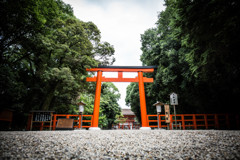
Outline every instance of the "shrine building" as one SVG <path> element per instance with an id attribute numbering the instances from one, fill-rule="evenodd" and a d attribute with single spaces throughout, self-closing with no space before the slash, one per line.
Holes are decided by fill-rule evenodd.
<path id="1" fill-rule="evenodd" d="M 122 109 L 122 111 L 124 122 L 121 123 L 121 122 L 114 126 L 115 129 L 128 129 L 130 130 L 135 129 L 139 129 L 140 127 L 140 125 L 138 121 L 137 123 L 136 117 L 134 113 L 134 112 L 131 111 L 131 109 Z"/>

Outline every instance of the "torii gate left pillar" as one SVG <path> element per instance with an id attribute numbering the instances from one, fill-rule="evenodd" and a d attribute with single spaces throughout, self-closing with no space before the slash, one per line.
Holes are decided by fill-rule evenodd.
<path id="1" fill-rule="evenodd" d="M 101 82 L 138 82 L 139 84 L 140 107 L 141 111 L 141 115 L 142 127 L 139 129 L 145 130 L 149 130 L 151 129 L 148 124 L 145 95 L 144 86 L 144 82 L 153 82 L 153 78 L 149 78 L 143 77 L 143 72 L 153 72 L 155 67 L 155 66 L 105 66 L 101 66 L 98 68 L 87 69 L 87 71 L 92 72 L 97 72 L 97 77 L 88 77 L 87 80 L 89 82 L 96 82 L 95 100 L 94 103 L 93 120 L 92 127 L 88 128 L 91 130 L 101 130 L 98 126 L 99 114 L 100 105 L 101 87 Z M 102 77 L 102 72 L 118 72 L 118 78 L 108 78 Z M 134 78 L 123 78 L 123 72 L 136 72 L 138 73 L 138 77 Z"/>

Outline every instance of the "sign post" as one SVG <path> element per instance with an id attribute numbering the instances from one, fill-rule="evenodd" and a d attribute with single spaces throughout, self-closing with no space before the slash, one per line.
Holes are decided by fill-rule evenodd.
<path id="1" fill-rule="evenodd" d="M 165 122 L 167 123 L 167 127 L 169 130 L 170 116 L 170 112 L 169 105 L 167 104 L 164 105 L 165 111 Z"/>
<path id="2" fill-rule="evenodd" d="M 176 93 L 172 92 L 170 95 L 170 104 L 174 106 L 174 110 L 175 120 L 175 129 L 177 129 L 177 125 L 176 114 L 175 105 L 178 105 L 178 95 Z"/>

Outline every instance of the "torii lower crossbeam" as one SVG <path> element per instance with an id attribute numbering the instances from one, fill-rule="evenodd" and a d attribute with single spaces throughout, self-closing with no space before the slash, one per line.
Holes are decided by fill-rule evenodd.
<path id="1" fill-rule="evenodd" d="M 153 82 L 153 78 L 149 78 L 143 77 L 143 72 L 153 72 L 155 67 L 156 66 L 99 66 L 98 68 L 86 69 L 87 71 L 92 72 L 97 72 L 97 77 L 88 77 L 85 81 L 92 82 L 96 82 L 96 88 L 94 106 L 92 127 L 94 128 L 98 128 L 99 111 L 100 107 L 101 84 L 101 82 L 138 82 L 139 84 L 140 107 L 141 111 L 142 128 L 148 128 L 147 118 L 146 103 L 144 87 L 144 82 L 148 82 L 151 83 Z M 110 78 L 102 77 L 102 72 L 118 72 L 118 77 L 116 78 Z M 138 77 L 134 78 L 123 78 L 123 72 L 136 72 L 138 73 Z"/>

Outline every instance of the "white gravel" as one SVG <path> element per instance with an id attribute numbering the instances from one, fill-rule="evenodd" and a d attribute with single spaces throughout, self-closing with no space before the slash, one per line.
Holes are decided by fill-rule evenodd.
<path id="1" fill-rule="evenodd" d="M 190 130 L 180 131 L 158 130 L 145 131 L 135 130 L 112 130 L 92 131 L 83 130 L 79 131 L 44 131 L 0 132 L 0 159 L 80 159 L 240 159 L 240 131 L 228 131 L 206 130 Z"/>

